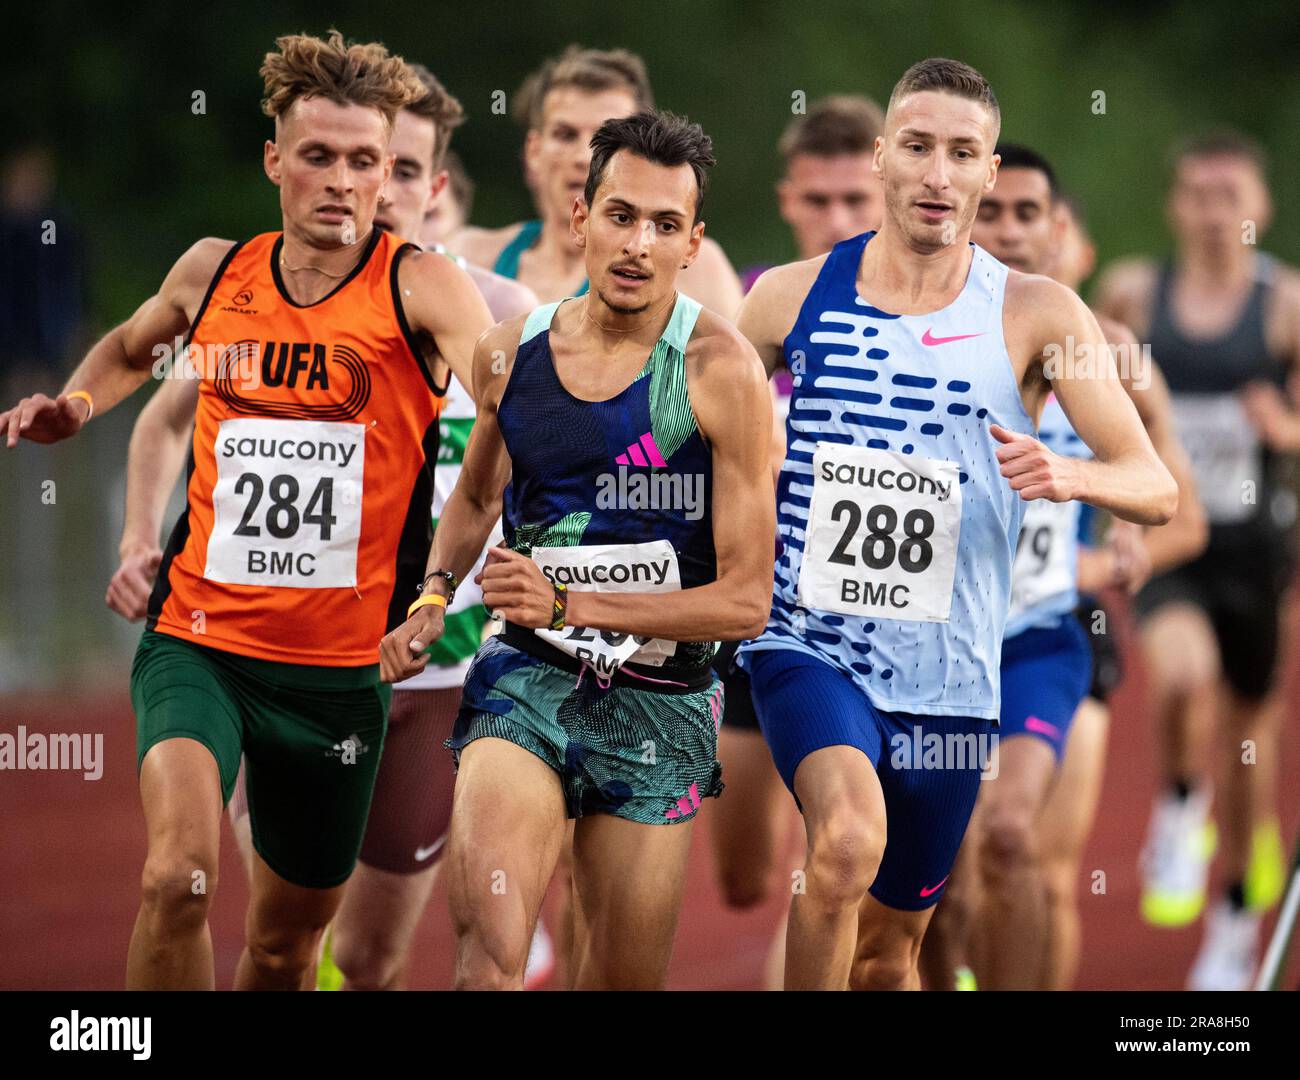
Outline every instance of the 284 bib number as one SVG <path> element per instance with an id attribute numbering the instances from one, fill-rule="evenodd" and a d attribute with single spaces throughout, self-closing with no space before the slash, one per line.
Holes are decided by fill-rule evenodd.
<path id="1" fill-rule="evenodd" d="M 944 622 L 948 621 L 961 517 L 961 493 L 956 463 L 866 448 L 819 442 L 814 455 L 814 477 L 808 531 L 799 579 L 799 601 L 807 607 L 865 617 Z"/>
<path id="2" fill-rule="evenodd" d="M 218 479 L 213 492 L 214 524 L 207 550 L 206 579 L 234 584 L 306 588 L 356 587 L 357 581 L 357 552 L 361 521 L 365 425 L 352 423 L 241 418 L 222 421 L 214 448 Z"/>

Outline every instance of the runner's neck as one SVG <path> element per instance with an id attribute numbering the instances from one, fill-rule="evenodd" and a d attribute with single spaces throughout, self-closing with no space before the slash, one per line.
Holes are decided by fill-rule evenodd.
<path id="1" fill-rule="evenodd" d="M 1180 248 L 1176 256 L 1175 266 L 1176 274 L 1182 284 L 1219 291 L 1230 291 L 1244 288 L 1254 278 L 1256 254 L 1250 246 L 1233 244 L 1226 251 L 1184 247 Z"/>
<path id="2" fill-rule="evenodd" d="M 943 309 L 953 302 L 962 291 L 968 278 L 973 252 L 968 243 L 969 234 L 933 252 L 919 251 L 908 243 L 899 230 L 886 218 L 877 234 L 866 245 L 857 277 L 857 288 L 862 299 L 892 314 L 905 315 L 924 315 Z"/>
<path id="3" fill-rule="evenodd" d="M 365 254 L 371 237 L 371 229 L 353 243 L 328 249 L 312 245 L 285 227 L 280 252 L 280 273 L 286 290 L 295 303 L 305 306 L 314 304 L 334 290 Z"/>

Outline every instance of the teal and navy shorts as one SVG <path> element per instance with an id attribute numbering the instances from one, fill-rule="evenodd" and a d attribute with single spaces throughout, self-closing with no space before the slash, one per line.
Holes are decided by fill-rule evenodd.
<path id="1" fill-rule="evenodd" d="M 276 874 L 293 884 L 310 888 L 331 888 L 346 881 L 354 869 L 362 842 L 386 730 L 392 687 L 379 682 L 378 665 L 344 668 L 284 664 L 237 655 L 146 630 L 137 649 L 131 677 L 131 693 L 137 721 L 137 769 L 153 745 L 171 738 L 192 738 L 207 747 L 218 764 L 224 803 L 234 791 L 242 754 L 246 760 L 246 786 L 254 848 Z"/>
<path id="2" fill-rule="evenodd" d="M 533 753 L 560 775 L 569 818 L 602 812 L 642 824 L 677 824 L 693 818 L 704 798 L 717 796 L 722 790 L 720 763 L 716 759 L 718 725 L 723 711 L 723 684 L 709 672 L 703 688 L 680 691 L 636 688 L 616 678 L 612 684 L 598 679 L 590 670 L 573 673 L 493 637 L 480 647 L 468 673 L 452 738 L 446 744 L 459 764 L 460 751 L 474 740 L 487 737 L 504 739 Z"/>

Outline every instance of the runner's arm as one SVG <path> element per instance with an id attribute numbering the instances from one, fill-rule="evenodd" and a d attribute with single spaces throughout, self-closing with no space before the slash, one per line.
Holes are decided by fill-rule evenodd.
<path id="1" fill-rule="evenodd" d="M 509 376 L 509 365 L 501 363 L 502 356 L 513 356 L 523 322 L 521 318 L 498 325 L 483 335 L 475 347 L 473 379 L 465 385 L 476 394 L 476 418 L 468 440 L 459 477 L 442 510 L 426 566 L 426 574 L 439 569 L 449 570 L 461 581 L 471 571 L 500 516 L 502 495 L 510 475 L 510 460 L 498 425 L 497 408 Z M 384 637 L 380 644 L 381 679 L 394 683 L 422 671 L 429 660 L 423 649 L 442 635 L 446 609 L 433 604 L 421 607 L 400 626 Z M 428 580 L 423 594 L 447 595 L 448 583 L 441 576 Z"/>
<path id="2" fill-rule="evenodd" d="M 133 429 L 128 452 L 125 520 L 119 547 L 120 564 L 106 591 L 107 606 L 131 621 L 144 617 L 148 599 L 162 554 L 159 544 L 167 501 L 184 464 L 190 443 L 200 380 L 178 376 L 163 380 L 158 390 L 142 410 Z"/>
<path id="3" fill-rule="evenodd" d="M 1178 506 L 1178 487 L 1155 452 L 1134 406 L 1120 382 L 1105 338 L 1090 310 L 1071 290 L 1049 279 L 1031 275 L 1015 279 L 1015 313 L 1026 315 L 1025 340 L 1037 357 L 1074 429 L 1096 457 L 1092 460 L 1064 458 L 1050 452 L 1035 439 L 994 427 L 993 435 L 1002 444 L 997 451 L 1002 473 L 1022 498 L 1077 499 L 1109 511 L 1119 517 L 1145 525 L 1160 525 L 1170 520 Z"/>
<path id="4" fill-rule="evenodd" d="M 7 429 L 7 445 L 13 447 L 21 434 L 36 442 L 54 442 L 77 433 L 92 411 L 84 399 L 66 397 L 74 391 L 87 391 L 94 401 L 93 415 L 102 415 L 140 387 L 159 363 L 170 359 L 170 344 L 188 329 L 222 260 L 233 245 L 228 241 L 208 238 L 195 244 L 173 265 L 157 294 L 145 301 L 128 320 L 113 329 L 91 348 L 56 400 L 40 394 L 22 400 L 16 407 L 0 414 L 0 431 Z"/>
<path id="5" fill-rule="evenodd" d="M 765 272 L 759 277 L 745 297 L 736 319 L 736 326 L 756 352 L 769 379 L 777 369 L 787 363 L 784 354 L 784 341 L 795 321 L 798 308 L 792 308 L 791 290 L 786 279 L 789 275 L 789 267 L 779 267 Z"/>
<path id="6" fill-rule="evenodd" d="M 1178 509 L 1168 524 L 1145 532 L 1144 540 L 1151 574 L 1158 574 L 1191 560 L 1204 550 L 1209 538 L 1208 521 L 1196 488 L 1189 458 L 1176 433 L 1168 387 L 1157 365 L 1152 360 L 1124 363 L 1119 376 L 1136 409 L 1156 452 L 1177 484 L 1179 494 Z M 1143 355 L 1133 332 L 1123 325 L 1105 319 L 1103 327 L 1111 344 L 1121 347 L 1130 359 Z"/>
<path id="7" fill-rule="evenodd" d="M 398 269 L 398 285 L 402 295 L 402 307 L 409 326 L 417 338 L 431 340 L 432 352 L 427 358 L 431 375 L 445 362 L 467 390 L 471 389 L 474 367 L 475 343 L 494 324 L 487 306 L 471 277 L 452 260 L 434 252 L 411 251 L 403 258 Z"/>
<path id="8" fill-rule="evenodd" d="M 713 491 L 712 525 L 718 575 L 713 583 L 679 591 L 656 594 L 569 592 L 567 621 L 575 626 L 682 641 L 736 640 L 758 635 L 765 625 L 771 603 L 775 501 L 770 464 L 771 399 L 766 380 L 753 350 L 729 327 L 708 345 L 712 354 L 700 361 L 698 378 L 689 389 L 700 430 L 711 448 Z"/>

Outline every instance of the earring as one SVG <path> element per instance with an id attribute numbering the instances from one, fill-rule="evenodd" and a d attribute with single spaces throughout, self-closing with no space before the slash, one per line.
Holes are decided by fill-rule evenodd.
<path id="1" fill-rule="evenodd" d="M 385 195 L 382 193 L 379 194 L 377 206 L 381 206 L 385 203 L 386 199 Z"/>

